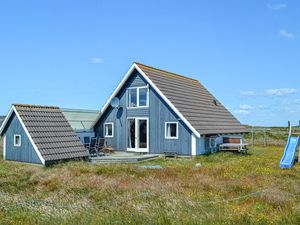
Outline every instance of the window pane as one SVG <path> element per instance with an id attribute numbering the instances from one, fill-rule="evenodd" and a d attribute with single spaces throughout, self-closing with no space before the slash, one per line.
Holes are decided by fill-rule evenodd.
<path id="1" fill-rule="evenodd" d="M 135 148 L 135 119 L 128 119 L 128 148 Z"/>
<path id="2" fill-rule="evenodd" d="M 140 88 L 139 91 L 139 106 L 147 106 L 148 90 L 148 88 Z"/>
<path id="3" fill-rule="evenodd" d="M 171 136 L 170 127 L 169 125 L 171 124 L 167 124 L 167 129 L 166 133 L 167 135 L 165 136 L 170 137 Z"/>
<path id="4" fill-rule="evenodd" d="M 128 89 L 128 106 L 131 107 L 137 107 L 137 89 Z"/>
<path id="5" fill-rule="evenodd" d="M 105 124 L 105 136 L 112 136 L 112 124 Z"/>
<path id="6" fill-rule="evenodd" d="M 138 142 L 139 146 L 137 147 L 142 148 L 147 148 L 147 120 L 145 120 L 141 119 L 140 121 L 139 119 L 139 144 Z"/>
<path id="7" fill-rule="evenodd" d="M 166 128 L 166 137 L 177 137 L 177 123 L 167 123 Z"/>
<path id="8" fill-rule="evenodd" d="M 173 123 L 174 124 L 170 124 L 170 129 L 171 135 L 170 136 L 172 137 L 176 137 L 177 135 L 177 128 L 176 130 L 177 124 Z"/>
<path id="9" fill-rule="evenodd" d="M 85 136 L 84 139 L 84 143 L 86 144 L 90 143 L 90 137 Z"/>
<path id="10" fill-rule="evenodd" d="M 21 136 L 20 135 L 16 135 L 15 137 L 14 135 L 14 146 L 20 146 L 21 144 Z"/>

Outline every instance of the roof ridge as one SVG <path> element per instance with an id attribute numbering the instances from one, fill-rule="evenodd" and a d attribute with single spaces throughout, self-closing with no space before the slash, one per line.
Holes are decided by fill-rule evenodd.
<path id="1" fill-rule="evenodd" d="M 181 78 L 190 80 L 195 82 L 200 83 L 197 79 L 192 78 L 179 74 L 175 73 L 162 69 L 147 65 L 137 62 L 135 62 L 133 63 L 139 65 L 150 68 L 151 69 L 157 70 L 168 74 L 169 75 L 170 75 Z"/>
<path id="2" fill-rule="evenodd" d="M 13 103 L 15 104 L 11 104 L 16 107 L 22 107 L 35 108 L 39 108 L 54 109 L 59 109 L 59 107 L 57 106 L 50 106 L 42 105 L 26 104 L 19 104 Z"/>

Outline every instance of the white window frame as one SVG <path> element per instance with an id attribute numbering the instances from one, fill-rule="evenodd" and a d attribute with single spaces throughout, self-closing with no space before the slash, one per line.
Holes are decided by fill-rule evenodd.
<path id="1" fill-rule="evenodd" d="M 136 89 L 137 97 L 137 106 L 135 107 L 129 106 L 129 91 L 127 91 L 127 108 L 130 109 L 144 108 L 148 108 L 149 106 L 149 85 L 145 85 L 147 86 L 133 87 L 126 88 L 129 90 L 132 89 Z M 139 100 L 140 96 L 139 92 L 140 94 L 140 89 L 144 89 L 145 87 L 147 90 L 147 97 L 146 106 L 140 106 L 140 102 Z"/>
<path id="2" fill-rule="evenodd" d="M 15 134 L 14 137 L 14 147 L 21 147 L 22 139 L 21 140 L 21 135 L 19 134 Z M 19 144 L 16 144 L 16 137 L 19 137 Z"/>
<path id="3" fill-rule="evenodd" d="M 178 134 L 179 130 L 179 127 L 178 122 L 165 122 L 165 139 L 178 139 L 179 137 L 179 132 Z M 167 134 L 167 124 L 176 124 L 176 137 L 168 137 Z"/>
<path id="4" fill-rule="evenodd" d="M 104 123 L 104 128 L 103 126 L 104 132 L 104 137 L 107 138 L 113 138 L 114 136 L 114 123 L 112 122 L 107 122 L 109 123 Z M 112 135 L 106 135 L 106 128 L 105 130 L 106 125 L 112 125 Z"/>

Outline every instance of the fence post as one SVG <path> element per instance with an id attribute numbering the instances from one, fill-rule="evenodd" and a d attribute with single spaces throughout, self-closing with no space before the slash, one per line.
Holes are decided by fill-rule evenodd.
<path id="1" fill-rule="evenodd" d="M 291 136 L 292 132 L 292 126 L 290 121 L 288 121 L 289 131 L 289 138 Z"/>
<path id="2" fill-rule="evenodd" d="M 252 125 L 252 146 L 254 146 L 254 127 Z"/>
<path id="3" fill-rule="evenodd" d="M 264 147 L 266 147 L 267 143 L 266 130 L 266 128 L 264 128 Z"/>

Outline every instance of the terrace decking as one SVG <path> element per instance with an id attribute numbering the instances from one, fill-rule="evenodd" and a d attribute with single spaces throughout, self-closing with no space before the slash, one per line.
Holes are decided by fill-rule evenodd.
<path id="1" fill-rule="evenodd" d="M 94 163 L 135 163 L 158 158 L 161 155 L 155 154 L 143 154 L 132 152 L 122 152 L 118 151 L 110 154 L 106 154 L 105 156 L 93 157 L 91 157 L 91 162 Z"/>

